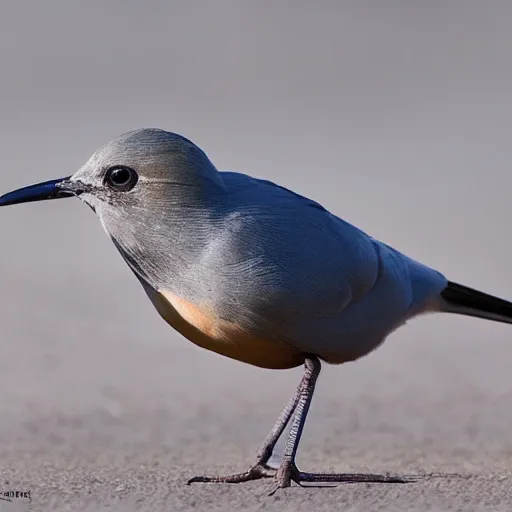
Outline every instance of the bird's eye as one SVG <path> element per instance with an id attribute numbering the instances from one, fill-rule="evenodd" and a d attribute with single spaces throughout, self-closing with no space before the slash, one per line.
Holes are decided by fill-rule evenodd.
<path id="1" fill-rule="evenodd" d="M 110 187 L 118 191 L 128 191 L 134 188 L 137 183 L 138 179 L 138 175 L 136 171 L 129 167 L 125 166 L 116 166 L 109 168 L 105 176 L 105 183 Z"/>

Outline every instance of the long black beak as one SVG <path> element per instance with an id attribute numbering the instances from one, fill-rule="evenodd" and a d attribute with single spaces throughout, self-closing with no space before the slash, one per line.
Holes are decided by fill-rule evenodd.
<path id="1" fill-rule="evenodd" d="M 31 202 L 52 199 L 66 198 L 78 195 L 77 191 L 71 186 L 66 188 L 66 183 L 71 177 L 67 177 L 61 179 L 53 180 L 37 184 L 22 188 L 6 194 L 0 197 L 0 206 L 6 206 L 21 203 Z"/>

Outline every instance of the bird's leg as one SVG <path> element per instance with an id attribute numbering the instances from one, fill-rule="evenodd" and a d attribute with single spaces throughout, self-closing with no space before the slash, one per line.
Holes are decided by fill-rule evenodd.
<path id="1" fill-rule="evenodd" d="M 319 358 L 312 356 L 308 356 L 305 361 L 305 374 L 298 390 L 299 396 L 291 429 L 281 465 L 276 474 L 277 485 L 272 494 L 279 488 L 289 487 L 292 480 L 299 484 L 303 482 L 322 483 L 355 483 L 359 482 L 374 483 L 407 483 L 416 481 L 418 477 L 401 477 L 388 475 L 372 474 L 326 473 L 306 473 L 299 471 L 295 463 L 295 459 L 306 419 L 312 399 L 317 379 L 321 369 L 321 364 Z"/>
<path id="2" fill-rule="evenodd" d="M 225 476 L 200 476 L 192 478 L 188 483 L 238 483 L 265 478 L 275 477 L 277 485 L 272 494 L 279 488 L 289 487 L 293 481 L 299 484 L 304 482 L 315 483 L 407 483 L 416 481 L 419 477 L 402 477 L 378 474 L 326 473 L 306 473 L 299 471 L 295 463 L 295 459 L 317 380 L 321 367 L 320 360 L 314 356 L 308 356 L 305 360 L 305 370 L 302 380 L 287 405 L 283 410 L 272 429 L 258 451 L 255 462 L 246 472 Z M 273 452 L 274 447 L 285 429 L 295 411 L 295 414 L 281 465 L 277 470 L 268 466 L 268 462 Z"/>
<path id="3" fill-rule="evenodd" d="M 268 462 L 273 452 L 273 450 L 289 421 L 298 404 L 301 390 L 305 384 L 306 373 L 302 379 L 299 385 L 278 418 L 273 427 L 262 444 L 257 453 L 255 462 L 246 472 L 225 476 L 213 477 L 215 476 L 200 476 L 192 478 L 188 483 L 239 483 L 255 479 L 275 477 L 277 470 L 268 466 Z"/>

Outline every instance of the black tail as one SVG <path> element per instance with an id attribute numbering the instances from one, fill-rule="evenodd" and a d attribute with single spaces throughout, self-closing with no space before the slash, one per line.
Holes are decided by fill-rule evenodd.
<path id="1" fill-rule="evenodd" d="M 512 303 L 456 283 L 448 282 L 447 287 L 441 292 L 441 296 L 444 301 L 441 310 L 447 312 L 483 318 L 499 322 L 508 323 L 512 324 Z"/>

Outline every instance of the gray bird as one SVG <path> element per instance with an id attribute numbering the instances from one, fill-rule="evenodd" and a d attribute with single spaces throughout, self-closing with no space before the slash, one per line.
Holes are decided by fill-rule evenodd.
<path id="1" fill-rule="evenodd" d="M 409 482 L 410 478 L 385 475 L 337 474 L 315 474 L 298 471 L 295 458 L 322 361 L 336 365 L 358 359 L 378 347 L 390 333 L 411 318 L 427 312 L 451 312 L 512 324 L 512 303 L 449 281 L 441 273 L 413 260 L 328 212 L 319 204 L 271 182 L 232 172 L 219 172 L 201 149 L 180 135 L 156 129 L 141 129 L 120 136 L 96 151 L 82 168 L 70 177 L 27 187 L 0 197 L 0 205 L 77 196 L 94 210 L 110 238 L 138 279 L 159 313 L 172 327 L 195 344 L 228 357 L 263 368 L 284 369 L 304 365 L 305 371 L 299 386 L 259 450 L 255 462 L 247 472 L 223 477 L 195 477 L 189 482 L 218 482 L 235 483 L 266 477 L 275 477 L 277 488 L 303 482 Z M 268 463 L 274 447 L 293 415 L 292 424 L 280 468 L 274 470 Z"/>

